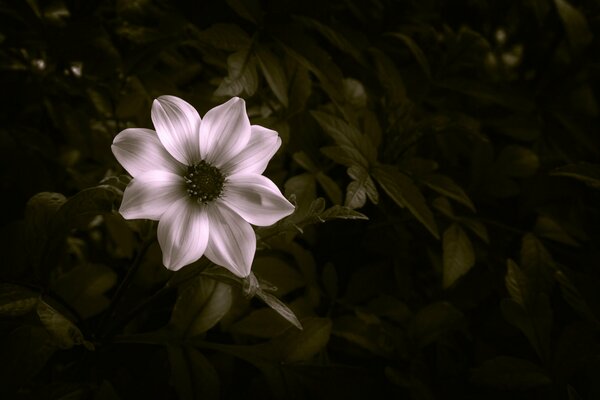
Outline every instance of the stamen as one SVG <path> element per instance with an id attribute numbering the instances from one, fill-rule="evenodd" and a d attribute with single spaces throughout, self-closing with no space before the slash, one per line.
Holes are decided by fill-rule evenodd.
<path id="1" fill-rule="evenodd" d="M 200 204 L 206 204 L 221 196 L 224 184 L 226 179 L 219 169 L 203 160 L 201 162 L 187 167 L 187 172 L 183 177 L 187 187 L 187 192 L 189 196 Z"/>

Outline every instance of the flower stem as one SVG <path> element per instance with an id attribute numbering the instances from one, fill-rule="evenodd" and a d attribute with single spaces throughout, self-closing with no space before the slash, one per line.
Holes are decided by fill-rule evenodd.
<path id="1" fill-rule="evenodd" d="M 108 329 L 109 322 L 114 320 L 118 306 L 121 301 L 124 294 L 131 285 L 133 279 L 136 274 L 147 251 L 154 241 L 154 236 L 151 236 L 143 241 L 142 245 L 126 274 L 116 290 L 111 302 L 100 323 L 99 328 L 100 336 L 104 337 L 108 335 L 112 329 Z"/>

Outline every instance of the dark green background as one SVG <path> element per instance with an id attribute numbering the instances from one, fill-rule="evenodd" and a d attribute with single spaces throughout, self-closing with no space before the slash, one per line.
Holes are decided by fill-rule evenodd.
<path id="1" fill-rule="evenodd" d="M 0 136 L 2 212 L 0 216 L 0 397 L 8 399 L 260 398 L 539 399 L 600 399 L 600 213 L 600 173 L 598 109 L 600 2 L 592 0 L 446 1 L 339 0 L 329 1 L 55 1 L 0 1 Z M 117 211 L 128 178 L 109 150 L 113 137 L 125 127 L 150 127 L 151 100 L 163 94 L 180 96 L 204 113 L 234 95 L 245 98 L 251 122 L 278 130 L 284 144 L 265 172 L 297 206 L 296 213 L 273 228 L 259 229 L 259 248 L 254 268 L 262 290 L 276 285 L 275 295 L 291 307 L 305 328 L 301 333 L 257 299 L 245 298 L 243 283 L 202 260 L 176 274 L 163 269 L 152 222 L 122 220 Z"/>

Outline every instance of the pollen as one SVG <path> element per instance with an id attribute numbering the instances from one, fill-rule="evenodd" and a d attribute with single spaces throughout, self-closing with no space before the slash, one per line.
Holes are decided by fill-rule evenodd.
<path id="1" fill-rule="evenodd" d="M 222 193 L 225 182 L 225 178 L 219 169 L 203 160 L 203 161 L 187 167 L 187 171 L 184 177 L 187 192 L 190 197 L 200 204 L 206 204 L 218 198 Z"/>

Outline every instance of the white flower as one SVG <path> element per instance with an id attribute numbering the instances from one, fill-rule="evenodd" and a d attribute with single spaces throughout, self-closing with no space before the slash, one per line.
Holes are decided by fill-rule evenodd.
<path id="1" fill-rule="evenodd" d="M 140 128 L 125 129 L 115 137 L 112 148 L 115 157 L 134 178 L 126 188 L 119 212 L 127 219 L 145 219 L 158 220 L 158 240 L 163 252 L 163 263 L 168 269 L 177 270 L 205 256 L 213 262 L 226 268 L 241 278 L 249 275 L 256 247 L 256 237 L 251 225 L 269 226 L 293 212 L 294 206 L 288 202 L 274 183 L 262 175 L 269 161 L 281 145 L 281 140 L 275 131 L 256 125 L 251 125 L 246 113 L 244 100 L 236 97 L 208 111 L 202 120 L 194 108 L 182 99 L 172 96 L 161 96 L 153 102 L 151 115 L 156 131 Z"/>

